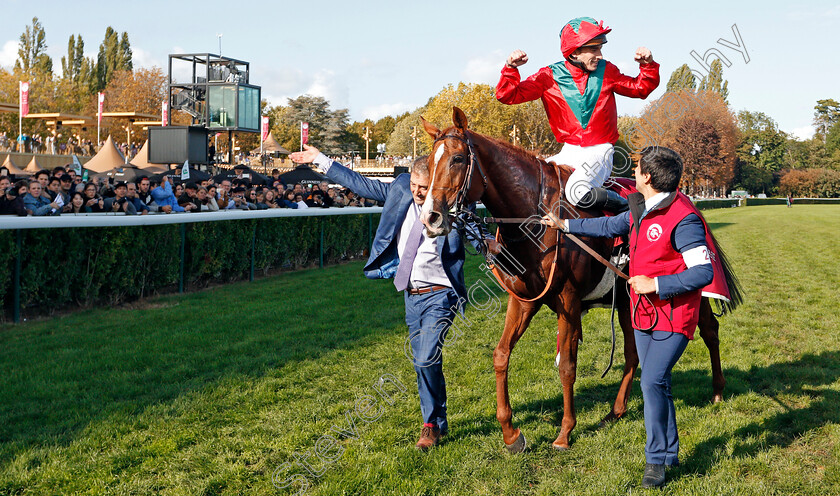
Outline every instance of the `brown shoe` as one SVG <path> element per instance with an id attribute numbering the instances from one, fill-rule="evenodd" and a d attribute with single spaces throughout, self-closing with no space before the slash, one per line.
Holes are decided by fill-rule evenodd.
<path id="1" fill-rule="evenodd" d="M 437 426 L 432 427 L 424 426 L 421 431 L 420 439 L 415 446 L 419 451 L 425 451 L 432 447 L 437 445 L 441 436 L 439 427 Z"/>

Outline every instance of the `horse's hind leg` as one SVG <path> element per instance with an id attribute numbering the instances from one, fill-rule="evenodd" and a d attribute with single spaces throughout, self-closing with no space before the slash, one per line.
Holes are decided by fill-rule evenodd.
<path id="1" fill-rule="evenodd" d="M 638 366 L 639 360 L 635 344 L 635 338 L 630 316 L 629 298 L 624 290 L 623 281 L 617 284 L 615 290 L 619 291 L 619 297 L 616 310 L 623 337 L 624 355 L 625 360 L 622 378 L 617 396 L 613 405 L 611 412 L 602 419 L 601 426 L 623 417 L 627 410 L 628 399 L 631 392 L 635 373 Z"/>
<path id="2" fill-rule="evenodd" d="M 713 403 L 717 403 L 723 400 L 723 391 L 726 383 L 721 366 L 719 342 L 719 323 L 713 313 L 710 302 L 709 297 L 703 297 L 701 304 L 699 320 L 698 324 L 701 336 L 709 351 L 712 371 L 713 397 Z"/>
<path id="3" fill-rule="evenodd" d="M 515 429 L 512 424 L 512 412 L 508 390 L 508 372 L 511 352 L 519 339 L 524 333 L 532 318 L 539 308 L 537 304 L 521 302 L 513 297 L 509 297 L 503 333 L 493 355 L 496 378 L 497 412 L 497 418 L 502 427 L 504 441 L 509 451 L 513 453 L 522 452 L 525 448 L 525 440 L 519 429 Z"/>

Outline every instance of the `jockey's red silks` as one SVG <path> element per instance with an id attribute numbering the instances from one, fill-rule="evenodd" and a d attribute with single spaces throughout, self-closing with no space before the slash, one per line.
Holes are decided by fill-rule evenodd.
<path id="1" fill-rule="evenodd" d="M 619 139 L 615 94 L 637 98 L 646 98 L 659 84 L 659 63 L 640 64 L 640 74 L 635 78 L 622 74 L 614 64 L 606 61 L 599 62 L 599 69 L 594 73 L 586 72 L 566 61 L 543 68 L 522 82 L 519 71 L 506 65 L 496 88 L 496 98 L 504 104 L 517 104 L 541 98 L 553 133 L 558 142 L 581 146 L 590 146 L 606 143 L 614 144 Z M 563 93 L 576 88 L 580 94 L 570 105 Z M 597 84 L 590 84 L 591 73 L 598 78 Z M 589 98 L 592 91 L 598 98 Z M 563 89 L 558 81 L 563 83 Z"/>
<path id="2" fill-rule="evenodd" d="M 706 235 L 706 243 L 713 267 L 714 277 L 711 283 L 704 288 L 680 294 L 662 301 L 656 293 L 649 295 L 652 305 L 644 299 L 639 302 L 640 297 L 631 289 L 631 304 L 635 310 L 633 317 L 633 327 L 647 329 L 656 324 L 652 330 L 667 331 L 681 333 L 692 339 L 699 320 L 699 311 L 702 295 L 729 301 L 730 295 L 723 269 L 712 234 L 702 215 L 695 207 L 689 198 L 677 191 L 675 196 L 670 204 L 650 211 L 643 217 L 637 230 L 631 212 L 630 253 L 629 276 L 642 275 L 653 277 L 676 274 L 687 269 L 682 256 L 673 246 L 671 242 L 673 231 L 684 218 L 692 213 L 697 215 L 703 223 Z"/>

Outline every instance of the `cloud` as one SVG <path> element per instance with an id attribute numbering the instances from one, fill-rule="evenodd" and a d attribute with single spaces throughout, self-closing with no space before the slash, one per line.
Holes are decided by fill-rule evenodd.
<path id="1" fill-rule="evenodd" d="M 252 69 L 251 81 L 268 82 L 262 85 L 263 98 L 269 101 L 270 105 L 285 105 L 288 98 L 296 98 L 305 94 L 322 97 L 329 101 L 331 109 L 347 108 L 349 99 L 349 92 L 343 77 L 328 69 L 322 69 L 312 74 L 306 73 L 299 69 L 283 67 L 264 70 Z"/>
<path id="2" fill-rule="evenodd" d="M 787 132 L 793 135 L 797 139 L 802 141 L 811 139 L 815 135 L 815 130 L 813 126 L 809 125 L 795 128 Z"/>
<path id="3" fill-rule="evenodd" d="M 500 50 L 496 50 L 491 53 L 468 60 L 465 68 L 462 72 L 462 79 L 468 83 L 482 83 L 494 85 L 498 82 L 501 69 L 506 59 L 506 55 Z"/>
<path id="4" fill-rule="evenodd" d="M 401 103 L 383 104 L 364 108 L 360 114 L 362 119 L 370 119 L 375 121 L 386 116 L 396 116 L 405 112 L 410 111 L 418 107 L 420 105 Z"/>
<path id="5" fill-rule="evenodd" d="M 0 50 L 0 66 L 5 67 L 11 68 L 14 64 L 17 59 L 18 55 L 18 42 L 11 40 L 5 42 Z"/>
<path id="6" fill-rule="evenodd" d="M 156 58 L 149 52 L 141 48 L 136 47 L 132 47 L 133 62 L 134 68 L 149 68 L 156 66 L 166 70 L 166 64 Z"/>

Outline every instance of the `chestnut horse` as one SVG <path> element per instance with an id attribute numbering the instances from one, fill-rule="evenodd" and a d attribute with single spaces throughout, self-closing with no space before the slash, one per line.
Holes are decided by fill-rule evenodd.
<path id="1" fill-rule="evenodd" d="M 511 352 L 526 330 L 532 318 L 544 304 L 557 314 L 558 350 L 557 360 L 563 395 L 563 417 L 559 434 L 552 444 L 555 449 L 564 450 L 569 447 L 570 435 L 576 424 L 574 389 L 578 345 L 582 340 L 581 316 L 588 303 L 582 301 L 602 280 L 606 267 L 560 233 L 535 222 L 524 236 L 522 224 L 500 223 L 498 229 L 506 258 L 525 270 L 506 270 L 509 274 L 504 284 L 513 295 L 509 296 L 503 333 L 493 355 L 496 376 L 497 418 L 501 425 L 505 444 L 512 453 L 525 450 L 526 441 L 519 429 L 514 427 L 508 389 L 508 371 Z M 424 128 L 435 142 L 429 158 L 430 186 L 420 217 L 431 236 L 448 234 L 456 217 L 449 212 L 479 199 L 495 217 L 521 219 L 544 215 L 549 209 L 558 217 L 592 217 L 599 213 L 572 207 L 562 201 L 564 183 L 573 169 L 559 165 L 560 178 L 554 166 L 519 148 L 502 141 L 470 131 L 465 114 L 457 106 L 453 110 L 453 126 L 442 131 L 423 119 Z M 625 414 L 634 375 L 639 362 L 634 339 L 628 294 L 619 285 L 615 299 L 624 340 L 624 370 L 617 396 L 604 421 L 617 420 Z M 721 401 L 725 383 L 720 362 L 718 332 L 719 326 L 708 299 L 703 297 L 699 324 L 700 334 L 709 350 L 712 364 L 713 402 Z M 613 244 L 613 239 L 582 238 L 602 256 L 609 259 Z M 736 281 L 725 263 L 727 278 L 736 303 L 740 299 Z"/>

